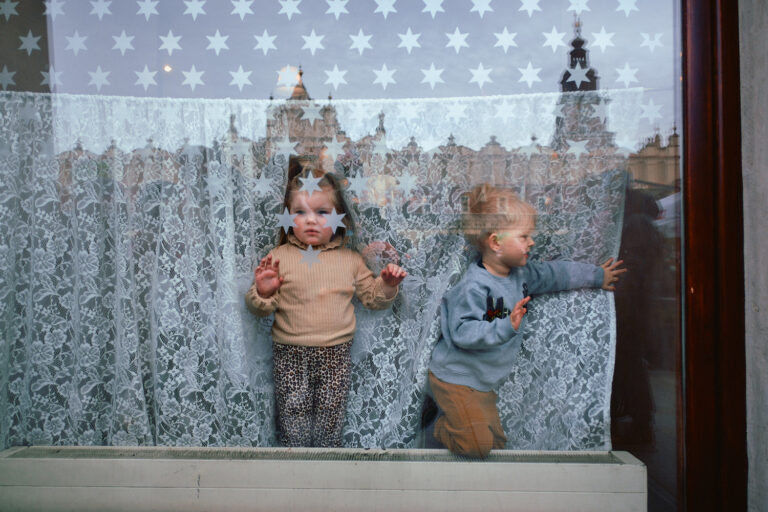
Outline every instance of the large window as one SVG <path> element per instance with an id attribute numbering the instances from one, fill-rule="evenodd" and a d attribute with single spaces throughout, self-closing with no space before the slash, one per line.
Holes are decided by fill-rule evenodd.
<path id="1" fill-rule="evenodd" d="M 675 510 L 678 503 L 681 414 L 681 156 L 684 145 L 681 94 L 682 23 L 678 3 L 659 0 L 466 1 L 344 0 L 69 2 L 53 0 L 39 7 L 23 1 L 0 5 L 0 111 L 1 296 L 4 337 L 0 349 L 2 444 L 122 444 L 266 446 L 276 444 L 271 334 L 272 318 L 251 316 L 242 302 L 259 260 L 278 242 L 290 161 L 321 167 L 341 180 L 355 226 L 348 241 L 376 275 L 389 262 L 409 272 L 391 309 L 373 312 L 355 303 L 357 324 L 343 438 L 345 446 L 406 448 L 431 446 L 421 424 L 430 356 L 439 336 L 439 303 L 477 254 L 461 233 L 467 192 L 482 182 L 513 189 L 539 212 L 532 260 L 560 259 L 598 264 L 611 257 L 623 259 L 628 270 L 614 292 L 585 290 L 538 296 L 530 309 L 525 341 L 508 378 L 500 385 L 498 407 L 510 449 L 631 451 L 649 466 L 650 510 Z"/>

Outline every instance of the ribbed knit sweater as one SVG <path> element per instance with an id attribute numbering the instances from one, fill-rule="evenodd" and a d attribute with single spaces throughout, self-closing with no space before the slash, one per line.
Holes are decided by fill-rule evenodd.
<path id="1" fill-rule="evenodd" d="M 319 251 L 314 262 L 304 252 L 308 247 L 290 234 L 287 242 L 270 251 L 273 260 L 279 260 L 279 271 L 284 280 L 280 288 L 269 298 L 259 296 L 255 280 L 245 297 L 247 308 L 258 316 L 266 316 L 274 312 L 275 318 L 272 329 L 273 341 L 282 344 L 308 346 L 333 346 L 349 341 L 354 335 L 356 323 L 352 301 L 353 296 L 357 296 L 363 305 L 370 309 L 386 309 L 394 300 L 396 295 L 389 299 L 385 296 L 381 277 L 374 277 L 359 253 L 351 249 L 341 246 L 342 240 L 337 236 L 326 245 L 311 248 Z"/>

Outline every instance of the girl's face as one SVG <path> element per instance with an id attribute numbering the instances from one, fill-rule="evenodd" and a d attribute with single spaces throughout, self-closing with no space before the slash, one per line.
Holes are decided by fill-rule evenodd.
<path id="1" fill-rule="evenodd" d="M 297 215 L 294 219 L 293 232 L 297 239 L 307 245 L 316 246 L 324 245 L 330 241 L 333 235 L 333 227 L 324 227 L 327 223 L 326 214 L 331 214 L 335 208 L 332 188 L 323 188 L 319 191 L 313 191 L 311 195 L 304 191 L 296 191 L 291 194 L 289 212 Z"/>

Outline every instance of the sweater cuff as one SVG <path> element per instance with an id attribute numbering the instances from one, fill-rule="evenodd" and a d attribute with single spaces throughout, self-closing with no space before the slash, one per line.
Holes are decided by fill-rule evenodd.
<path id="1" fill-rule="evenodd" d="M 268 298 L 264 298 L 259 295 L 256 284 L 254 283 L 245 295 L 245 300 L 247 308 L 253 313 L 259 316 L 266 316 L 275 311 L 277 304 L 278 291 Z"/>
<path id="2" fill-rule="evenodd" d="M 368 307 L 375 310 L 380 309 L 386 309 L 392 304 L 399 294 L 400 287 L 398 284 L 395 294 L 391 298 L 387 298 L 384 291 L 384 282 L 380 276 L 375 278 L 374 293 L 374 302 Z"/>
<path id="3" fill-rule="evenodd" d="M 595 269 L 594 275 L 593 286 L 596 288 L 602 288 L 604 277 L 604 269 L 600 266 L 596 266 L 596 271 Z"/>

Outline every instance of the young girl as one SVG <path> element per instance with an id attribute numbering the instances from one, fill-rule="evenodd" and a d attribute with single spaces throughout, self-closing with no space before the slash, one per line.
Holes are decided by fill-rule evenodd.
<path id="1" fill-rule="evenodd" d="M 401 267 L 390 263 L 375 278 L 359 253 L 344 246 L 346 229 L 351 228 L 351 220 L 337 180 L 317 169 L 311 169 L 288 179 L 281 225 L 289 226 L 277 245 L 254 270 L 254 281 L 246 296 L 246 304 L 253 313 L 262 316 L 276 313 L 272 329 L 274 366 L 273 373 L 277 410 L 277 425 L 282 446 L 305 446 L 340 447 L 351 368 L 350 349 L 355 330 L 354 308 L 351 302 L 354 295 L 369 309 L 383 309 L 391 305 L 406 274 Z"/>
<path id="2" fill-rule="evenodd" d="M 495 390 L 509 374 L 521 345 L 530 295 L 584 287 L 594 287 L 612 291 L 621 274 L 627 270 L 618 268 L 623 262 L 610 259 L 599 266 L 583 263 L 556 261 L 530 263 L 528 259 L 533 240 L 536 213 L 533 207 L 523 201 L 511 190 L 483 185 L 474 189 L 469 196 L 470 219 L 465 227 L 468 236 L 481 253 L 481 258 L 470 265 L 460 282 L 446 294 L 441 305 L 441 336 L 433 352 L 428 372 L 430 389 L 440 411 L 434 426 L 434 437 L 452 451 L 465 456 L 484 457 L 494 448 L 505 448 L 506 440 L 497 409 Z"/>

